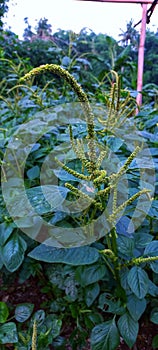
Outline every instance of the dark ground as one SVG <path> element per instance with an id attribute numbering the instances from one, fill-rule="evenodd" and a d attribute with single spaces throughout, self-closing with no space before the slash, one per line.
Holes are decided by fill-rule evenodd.
<path id="1" fill-rule="evenodd" d="M 33 303 L 35 306 L 34 311 L 41 309 L 41 304 L 42 304 L 48 301 L 48 295 L 41 292 L 41 286 L 39 285 L 37 277 L 31 277 L 26 281 L 22 284 L 18 284 L 18 279 L 13 282 L 9 283 L 9 288 L 4 288 L 4 284 L 2 278 L 0 278 L 0 287 L 1 285 L 0 294 L 0 301 L 6 302 L 9 308 L 14 309 L 17 304 L 26 302 Z M 154 336 L 158 334 L 158 326 L 152 323 L 147 320 L 142 320 L 140 323 L 140 327 L 139 334 L 137 338 L 137 342 L 135 346 L 132 350 L 153 350 L 152 345 L 152 340 Z M 62 335 L 68 339 L 70 334 L 72 330 L 71 326 L 64 327 Z M 130 350 L 128 346 L 121 339 L 120 344 L 117 350 Z M 85 348 L 84 346 L 82 350 L 90 350 L 90 342 L 88 338 Z M 5 347 L 9 350 L 13 350 L 12 345 L 6 343 Z M 65 350 L 72 350 L 68 343 Z M 53 348 L 50 349 L 53 350 Z"/>

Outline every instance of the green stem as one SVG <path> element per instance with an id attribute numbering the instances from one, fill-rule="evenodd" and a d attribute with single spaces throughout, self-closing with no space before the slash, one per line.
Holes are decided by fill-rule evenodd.
<path id="1" fill-rule="evenodd" d="M 116 228 L 114 228 L 116 227 L 112 228 L 110 235 L 111 235 L 111 242 L 112 250 L 115 256 L 115 258 L 113 262 L 114 263 L 114 267 L 115 277 L 117 282 L 119 286 L 121 285 L 120 280 L 120 276 L 119 272 L 120 268 L 118 261 L 118 254 L 117 243 L 117 239 L 116 241 L 117 237 Z"/>

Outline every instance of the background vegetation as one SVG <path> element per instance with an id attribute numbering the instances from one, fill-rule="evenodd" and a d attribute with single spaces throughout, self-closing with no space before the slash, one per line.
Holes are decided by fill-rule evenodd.
<path id="1" fill-rule="evenodd" d="M 31 28 L 29 20 L 25 19 L 26 27 L 23 40 L 19 40 L 17 35 L 9 30 L 3 31 L 3 16 L 8 7 L 5 0 L 1 5 L 0 60 L 0 99 L 1 117 L 0 138 L 1 172 L 4 181 L 3 161 L 8 142 L 17 128 L 25 122 L 30 120 L 39 111 L 39 122 L 47 117 L 52 118 L 52 106 L 54 120 L 61 120 L 64 113 L 70 113 L 70 106 L 74 112 L 74 102 L 78 102 L 78 98 L 65 82 L 48 72 L 34 76 L 27 83 L 19 80 L 33 68 L 46 64 L 56 64 L 68 70 L 87 94 L 90 102 L 97 104 L 95 119 L 95 130 L 99 144 L 108 148 L 117 155 L 121 165 L 129 164 L 124 169 L 128 179 L 129 198 L 136 195 L 131 202 L 127 202 L 125 212 L 115 225 L 115 231 L 111 230 L 111 235 L 103 236 L 94 243 L 82 248 L 59 249 L 42 246 L 31 238 L 40 233 L 40 227 L 26 217 L 24 229 L 32 230 L 32 237 L 25 235 L 20 228 L 20 216 L 17 226 L 10 216 L 7 210 L 2 193 L 0 197 L 0 232 L 1 236 L 0 257 L 1 276 L 0 327 L 0 348 L 17 350 L 68 349 L 116 350 L 122 338 L 128 349 L 140 349 L 139 340 L 139 333 L 142 324 L 158 325 L 158 261 L 157 223 L 158 217 L 157 165 L 158 123 L 157 101 L 158 61 L 158 33 L 147 32 L 146 43 L 143 98 L 143 106 L 135 117 L 135 103 L 139 33 L 132 27 L 132 21 L 128 24 L 126 33 L 121 33 L 119 43 L 111 37 L 101 34 L 97 35 L 89 29 L 83 28 L 79 34 L 60 29 L 53 35 L 47 19 L 40 19 L 35 29 Z M 48 222 L 60 227 L 75 227 L 76 223 L 81 224 L 83 218 L 63 215 L 62 211 L 51 211 L 41 197 L 39 176 L 42 164 L 52 149 L 63 152 L 64 142 L 69 140 L 69 129 L 59 124 L 43 135 L 32 149 L 26 161 L 24 174 L 26 191 L 35 209 Z M 144 139 L 150 150 L 153 160 L 153 166 L 156 173 L 156 185 L 151 202 L 151 207 L 139 228 L 128 233 L 128 226 L 137 202 L 137 193 L 140 189 L 140 175 L 136 159 L 143 169 L 147 169 L 148 159 L 140 159 L 136 153 L 128 160 L 132 152 L 126 145 L 125 135 L 135 127 L 135 133 L 131 135 L 131 145 L 140 144 L 140 136 Z M 58 180 L 62 190 L 67 183 L 75 187 L 76 181 L 68 169 L 81 173 L 81 159 L 72 162 L 71 143 L 66 150 L 70 158 L 67 163 L 68 170 L 58 173 Z M 77 137 L 86 140 L 87 132 L 85 122 L 81 119 L 79 127 L 72 120 L 74 143 Z M 18 183 L 14 177 L 14 191 L 10 195 L 11 206 L 23 207 L 22 198 L 17 197 Z M 109 153 L 104 165 L 109 174 L 115 174 L 117 166 L 111 165 Z M 158 349 L 158 336 L 156 330 L 154 336 L 146 349 Z M 138 219 L 144 214 L 146 204 L 150 200 L 144 196 L 143 207 L 139 210 Z M 123 132 L 116 136 L 113 131 L 123 125 Z M 90 213 L 86 213 L 86 221 L 94 210 L 92 205 Z M 120 187 L 119 192 L 124 194 L 125 188 Z M 105 189 L 105 184 L 101 183 L 101 189 Z M 106 129 L 108 121 L 111 128 Z M 101 176 L 101 171 L 94 180 Z M 95 215 L 100 215 L 99 208 Z M 79 176 L 76 183 L 80 185 Z M 16 161 L 16 151 L 13 157 Z"/>

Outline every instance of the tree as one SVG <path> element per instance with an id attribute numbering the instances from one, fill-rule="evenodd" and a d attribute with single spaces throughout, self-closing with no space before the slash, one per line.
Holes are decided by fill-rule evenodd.
<path id="1" fill-rule="evenodd" d="M 3 28 L 3 22 L 2 20 L 5 14 L 8 10 L 8 4 L 7 4 L 9 0 L 1 0 L 0 3 L 0 30 L 4 29 Z"/>
<path id="2" fill-rule="evenodd" d="M 138 49 L 138 43 L 139 35 L 138 31 L 134 28 L 133 20 L 132 19 L 127 23 L 126 30 L 126 31 L 121 30 L 122 32 L 122 33 L 118 35 L 123 38 L 119 41 L 123 46 L 128 46 L 130 43 L 131 45 L 134 49 Z"/>
<path id="3" fill-rule="evenodd" d="M 48 19 L 44 18 L 44 19 L 41 18 L 38 23 L 36 29 L 35 27 L 37 35 L 40 38 L 50 37 L 52 32 L 52 28 L 51 24 L 48 23 Z"/>
<path id="4" fill-rule="evenodd" d="M 28 17 L 25 17 L 24 20 L 25 24 L 27 24 L 27 26 L 24 30 L 24 32 L 23 36 L 24 40 L 29 41 L 27 40 L 31 40 L 34 34 L 32 31 L 32 28 L 28 21 Z"/>

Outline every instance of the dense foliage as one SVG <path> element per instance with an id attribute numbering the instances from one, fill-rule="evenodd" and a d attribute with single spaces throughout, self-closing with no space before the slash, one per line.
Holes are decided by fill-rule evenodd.
<path id="1" fill-rule="evenodd" d="M 65 349 L 69 345 L 72 350 L 84 349 L 90 337 L 91 350 L 116 350 L 122 337 L 130 349 L 136 344 L 141 318 L 145 317 L 154 324 L 158 324 L 158 252 L 157 229 L 158 209 L 157 168 L 157 142 L 158 114 L 156 102 L 156 82 L 149 63 L 144 75 L 147 84 L 143 107 L 135 116 L 136 62 L 137 51 L 132 41 L 129 46 L 121 47 L 113 38 L 84 29 L 78 35 L 70 31 L 60 30 L 52 35 L 51 28 L 46 19 L 40 21 L 34 33 L 26 18 L 27 27 L 24 34 L 24 41 L 20 41 L 16 35 L 7 30 L 1 37 L 1 72 L 0 99 L 1 117 L 0 140 L 1 168 L 0 223 L 1 240 L 0 245 L 0 256 L 1 278 L 3 282 L 2 293 L 15 284 L 26 286 L 30 278 L 35 278 L 38 284 L 38 289 L 46 298 L 38 304 L 31 301 L 31 283 L 29 299 L 13 304 L 4 298 L 0 303 L 0 345 L 3 350 L 12 344 L 12 349 L 24 350 Z M 156 53 L 157 35 L 147 32 L 147 43 L 151 38 Z M 158 347 L 158 337 L 153 338 L 153 349 Z M 25 208 L 26 194 L 31 206 Z M 146 60 L 153 53 L 149 48 Z M 25 194 L 21 191 L 23 179 Z M 55 159 L 49 156 L 53 150 Z M 74 205 L 78 206 L 76 211 L 72 210 Z M 47 64 L 37 69 L 32 68 Z"/>
<path id="2" fill-rule="evenodd" d="M 0 5 L 0 31 L 4 30 L 3 29 L 3 18 L 5 14 L 8 10 L 8 1 L 10 0 L 1 0 Z"/>

